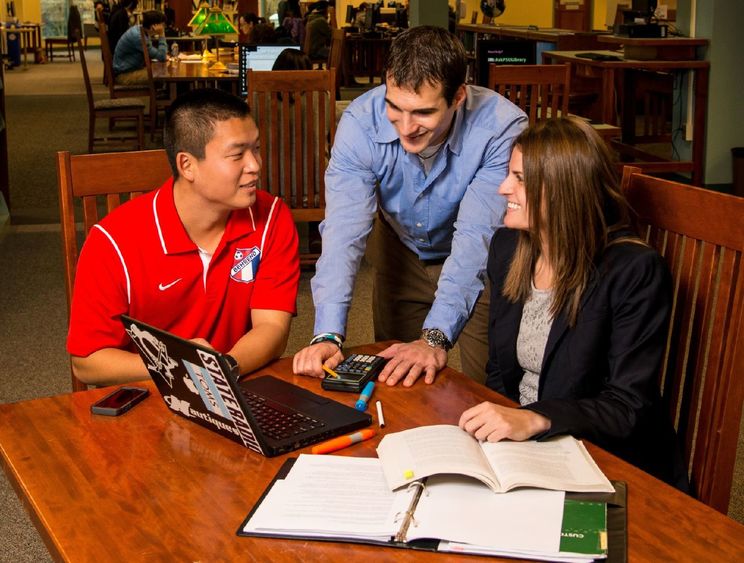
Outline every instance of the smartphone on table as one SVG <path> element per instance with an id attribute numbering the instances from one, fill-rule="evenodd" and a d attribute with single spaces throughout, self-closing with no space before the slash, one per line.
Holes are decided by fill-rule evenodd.
<path id="1" fill-rule="evenodd" d="M 149 395 L 149 390 L 144 388 L 125 386 L 117 389 L 102 398 L 95 403 L 91 405 L 91 413 L 109 416 L 117 416 L 126 412 L 143 400 Z"/>

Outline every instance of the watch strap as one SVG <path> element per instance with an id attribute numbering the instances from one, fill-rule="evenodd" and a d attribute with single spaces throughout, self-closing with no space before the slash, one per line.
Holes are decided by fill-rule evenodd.
<path id="1" fill-rule="evenodd" d="M 453 345 L 444 333 L 444 332 L 436 328 L 426 328 L 422 330 L 421 337 L 429 346 L 436 348 L 441 348 L 448 352 L 451 349 Z"/>

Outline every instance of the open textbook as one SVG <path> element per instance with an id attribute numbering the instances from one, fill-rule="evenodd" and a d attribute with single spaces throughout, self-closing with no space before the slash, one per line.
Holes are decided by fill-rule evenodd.
<path id="1" fill-rule="evenodd" d="M 379 459 L 301 455 L 288 461 L 238 530 L 238 535 L 340 541 L 463 553 L 477 553 L 558 561 L 586 561 L 607 556 L 606 502 L 568 501 L 562 491 L 527 489 L 494 496 L 481 482 L 458 475 L 435 476 L 396 491 L 389 489 Z"/>
<path id="2" fill-rule="evenodd" d="M 420 427 L 383 436 L 377 450 L 390 489 L 396 489 L 426 477 L 443 474 L 460 474 L 480 480 L 495 492 L 499 493 L 522 487 L 530 487 L 578 492 L 614 492 L 614 488 L 598 467 L 581 442 L 570 436 L 563 436 L 540 442 L 533 441 L 517 442 L 480 442 L 458 427 L 449 424 Z"/>

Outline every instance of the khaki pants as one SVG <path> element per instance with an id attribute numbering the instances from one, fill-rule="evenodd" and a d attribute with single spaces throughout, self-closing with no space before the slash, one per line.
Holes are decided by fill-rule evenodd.
<path id="1" fill-rule="evenodd" d="M 148 73 L 146 68 L 140 69 L 116 75 L 115 79 L 115 83 L 119 85 L 141 85 L 145 87 L 148 85 L 149 81 Z"/>
<path id="2" fill-rule="evenodd" d="M 408 342 L 418 339 L 426 317 L 434 300 L 442 264 L 423 261 L 403 244 L 390 226 L 378 216 L 367 244 L 367 258 L 374 270 L 373 289 L 373 321 L 376 341 L 393 339 Z M 476 304 L 469 320 L 459 338 L 462 368 L 469 377 L 481 383 L 485 382 L 485 366 L 488 356 L 488 326 L 489 290 L 488 284 Z"/>

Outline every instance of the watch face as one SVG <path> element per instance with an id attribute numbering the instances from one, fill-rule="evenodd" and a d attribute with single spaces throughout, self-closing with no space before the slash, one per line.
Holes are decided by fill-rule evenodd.
<path id="1" fill-rule="evenodd" d="M 423 329 L 422 337 L 431 347 L 438 347 L 448 351 L 452 346 L 445 334 L 440 329 Z"/>

